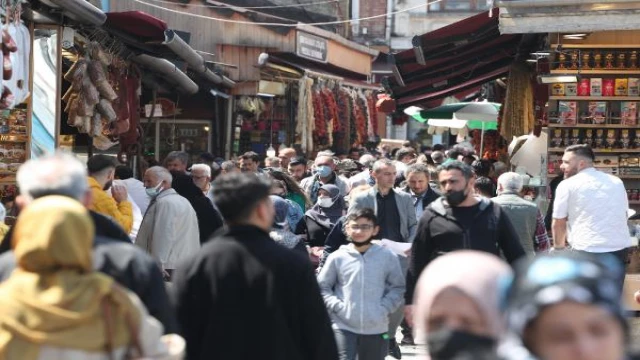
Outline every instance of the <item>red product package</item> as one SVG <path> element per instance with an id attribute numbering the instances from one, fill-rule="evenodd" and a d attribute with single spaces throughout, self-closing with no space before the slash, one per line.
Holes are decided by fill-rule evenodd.
<path id="1" fill-rule="evenodd" d="M 589 96 L 590 94 L 590 79 L 586 78 L 582 78 L 584 79 L 580 79 L 580 81 L 578 85 L 577 94 L 579 96 Z"/>
<path id="2" fill-rule="evenodd" d="M 615 83 L 614 79 L 603 79 L 602 92 L 602 96 L 614 96 L 615 91 Z"/>

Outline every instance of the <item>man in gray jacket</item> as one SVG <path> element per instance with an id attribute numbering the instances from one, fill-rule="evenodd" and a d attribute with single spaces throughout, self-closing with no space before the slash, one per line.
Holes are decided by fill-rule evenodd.
<path id="1" fill-rule="evenodd" d="M 535 203 L 526 200 L 520 196 L 523 186 L 523 179 L 521 175 L 513 172 L 506 172 L 498 177 L 498 196 L 492 199 L 496 203 L 500 205 L 512 224 L 517 233 L 521 244 L 526 253 L 531 256 L 538 252 L 546 251 L 550 247 L 550 242 L 547 235 L 543 217 Z"/>
<path id="2" fill-rule="evenodd" d="M 200 248 L 199 230 L 197 216 L 195 211 L 187 199 L 179 195 L 171 186 L 173 178 L 170 172 L 162 167 L 156 166 L 148 169 L 144 176 L 144 183 L 147 193 L 152 199 L 141 224 L 136 240 L 136 245 L 149 253 L 155 258 L 162 270 L 165 281 L 170 281 L 174 270 L 179 262 L 198 252 Z"/>
<path id="3" fill-rule="evenodd" d="M 345 221 L 345 231 L 351 244 L 344 245 L 330 255 L 318 278 L 320 288 L 332 321 L 341 360 L 365 359 L 370 360 L 384 360 L 388 351 L 388 315 L 396 311 L 402 305 L 405 286 L 404 275 L 395 254 L 381 246 L 371 243 L 374 236 L 378 233 L 379 227 L 372 209 L 363 209 L 350 212 Z"/>
<path id="4" fill-rule="evenodd" d="M 417 228 L 416 212 L 411 195 L 405 192 L 393 189 L 396 177 L 396 168 L 392 160 L 382 159 L 375 162 L 371 174 L 377 184 L 372 189 L 355 197 L 350 202 L 348 214 L 352 213 L 356 210 L 368 208 L 373 210 L 378 219 L 380 230 L 378 234 L 379 238 L 392 240 L 398 242 L 413 242 Z M 395 358 L 400 359 L 401 355 L 400 349 L 395 339 L 396 330 L 402 321 L 403 315 L 402 308 L 390 315 L 389 324 L 389 352 Z M 408 271 L 408 259 L 404 257 L 399 257 L 403 275 Z"/>

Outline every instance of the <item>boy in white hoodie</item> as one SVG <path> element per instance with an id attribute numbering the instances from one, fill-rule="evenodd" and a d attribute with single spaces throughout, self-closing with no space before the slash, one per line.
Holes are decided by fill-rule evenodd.
<path id="1" fill-rule="evenodd" d="M 371 243 L 379 228 L 377 219 L 372 209 L 362 209 L 353 212 L 346 217 L 344 230 L 350 243 L 342 246 L 329 256 L 318 277 L 320 288 L 329 313 L 332 319 L 341 360 L 384 360 L 388 351 L 388 315 L 396 310 L 402 305 L 405 288 L 405 281 L 398 258 L 395 254 L 379 245 Z"/>

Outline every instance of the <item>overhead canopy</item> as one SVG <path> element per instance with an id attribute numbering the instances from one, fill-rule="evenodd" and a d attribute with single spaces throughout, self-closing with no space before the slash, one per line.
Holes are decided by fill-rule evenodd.
<path id="1" fill-rule="evenodd" d="M 206 63 L 202 56 L 189 46 L 187 42 L 176 31 L 168 29 L 167 24 L 162 20 L 141 11 L 129 11 L 125 12 L 108 12 L 105 27 L 130 47 L 145 54 L 175 60 L 184 61 L 188 66 L 192 70 L 205 81 L 229 87 L 233 87 L 236 83 L 224 76 L 216 73 L 207 67 Z"/>
<path id="2" fill-rule="evenodd" d="M 499 35 L 497 11 L 494 8 L 494 16 L 489 18 L 489 12 L 484 12 L 428 33 L 413 38 L 414 48 L 389 56 L 395 75 L 384 79 L 383 84 L 397 101 L 400 109 L 411 105 L 424 105 L 450 96 L 468 92 L 484 83 L 506 75 L 516 55 L 522 39 L 522 35 Z"/>
<path id="3" fill-rule="evenodd" d="M 555 32 L 578 33 L 618 30 L 635 30 L 640 28 L 640 1 L 630 0 L 539 0 L 533 1 L 511 0 L 498 0 L 495 5 L 500 7 L 500 29 L 502 33 L 546 33 Z"/>
<path id="4" fill-rule="evenodd" d="M 336 77 L 346 80 L 350 80 L 356 84 L 360 83 L 364 84 L 368 76 L 355 72 L 327 63 L 321 63 L 300 57 L 293 53 L 285 52 L 271 52 L 268 59 L 270 63 L 291 67 L 292 67 L 302 72 L 314 73 L 318 75 L 324 75 L 328 77 Z"/>

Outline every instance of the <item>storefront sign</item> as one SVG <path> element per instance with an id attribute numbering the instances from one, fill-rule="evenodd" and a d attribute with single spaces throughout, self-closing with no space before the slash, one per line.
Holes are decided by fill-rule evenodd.
<path id="1" fill-rule="evenodd" d="M 328 44 L 327 40 L 321 37 L 306 33 L 298 31 L 297 34 L 297 38 L 296 51 L 298 56 L 317 61 L 325 63 L 327 62 L 327 54 Z"/>

